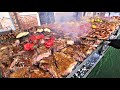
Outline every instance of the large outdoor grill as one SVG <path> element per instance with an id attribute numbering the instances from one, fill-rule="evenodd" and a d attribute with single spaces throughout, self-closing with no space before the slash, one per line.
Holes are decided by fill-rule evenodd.
<path id="1" fill-rule="evenodd" d="M 116 30 L 107 28 L 108 30 L 108 31 L 104 28 L 106 26 L 101 27 L 101 26 L 97 23 L 93 23 L 93 18 L 89 19 L 92 20 L 92 24 L 86 23 L 85 24 L 87 25 L 85 29 L 82 33 L 82 31 L 78 30 L 79 24 L 82 24 L 82 29 L 84 29 L 83 23 L 79 23 L 78 21 L 73 22 L 69 22 L 61 24 L 51 24 L 39 26 L 36 26 L 27 30 L 24 30 L 25 32 L 21 34 L 21 30 L 12 31 L 6 32 L 0 34 L 0 40 L 1 44 L 0 51 L 2 48 L 3 52 L 7 48 L 9 48 L 6 55 L 11 54 L 9 55 L 9 59 L 5 61 L 4 56 L 4 58 L 0 58 L 0 67 L 2 74 L 3 77 L 8 78 L 14 78 L 18 77 L 23 78 L 28 77 L 33 78 L 37 77 L 38 78 L 86 78 L 93 68 L 94 68 L 104 55 L 106 51 L 107 51 L 109 46 L 107 45 L 110 43 L 109 39 L 116 39 L 119 35 L 120 28 L 119 27 L 120 24 L 117 21 L 117 24 L 113 23 L 113 22 L 109 24 L 115 26 Z M 35 40 L 35 35 L 40 37 L 36 38 L 41 39 L 38 43 L 36 39 L 33 43 L 36 45 L 34 48 L 30 48 L 30 52 L 25 44 L 28 42 L 31 43 L 33 39 Z M 95 22 L 100 22 L 101 25 L 103 25 L 101 23 L 104 22 L 104 18 L 102 22 L 101 18 L 97 18 L 98 21 L 95 21 L 95 18 L 94 20 Z M 101 33 L 107 34 L 105 33 L 110 31 L 105 37 L 100 36 L 99 34 L 104 35 Z M 12 43 L 6 47 L 1 45 L 4 44 L 2 45 L 7 45 L 8 41 Z M 64 48 L 58 47 L 62 45 L 61 42 L 66 42 L 63 44 Z M 77 50 L 76 48 L 80 49 L 79 50 L 75 52 L 74 51 L 74 47 Z M 91 33 L 90 28 L 88 28 L 92 26 L 92 35 Z M 90 44 L 92 40 L 96 46 L 92 44 Z M 13 51 L 11 52 L 9 51 L 12 47 Z M 72 25 L 68 28 L 67 25 Z M 1 53 L 0 53 L 1 56 L 5 54 Z M 95 27 L 100 27 L 102 29 L 98 28 L 98 29 Z M 47 41 L 49 42 L 45 43 L 45 39 Z M 110 26 L 109 25 L 108 22 L 106 25 Z M 88 32 L 86 29 L 90 29 Z M 52 45 L 54 41 L 54 45 L 52 47 Z M 73 52 L 69 51 L 73 49 Z M 34 61 L 30 60 L 34 58 Z M 93 35 L 98 35 L 96 36 L 93 37 Z M 88 50 L 86 48 L 89 46 Z M 74 52 L 75 54 L 79 56 L 75 56 Z M 41 57 L 42 55 L 46 57 Z M 38 60 L 37 61 L 38 58 L 42 58 Z M 73 63 L 69 65 L 68 66 L 69 63 Z M 44 46 L 43 42 L 46 45 Z M 15 38 L 19 36 L 19 38 Z M 34 46 L 30 46 L 28 47 L 32 47 Z M 81 53 L 85 53 L 84 55 Z M 31 37 L 32 35 L 32 38 L 28 38 Z M 4 61 L 1 60 L 4 59 Z M 119 17 L 114 17 L 117 18 Z M 76 27 L 71 27 L 74 26 Z M 28 41 L 31 40 L 30 42 Z"/>

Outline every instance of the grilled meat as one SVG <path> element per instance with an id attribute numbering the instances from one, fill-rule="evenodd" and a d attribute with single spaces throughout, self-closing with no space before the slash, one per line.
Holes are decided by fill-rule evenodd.
<path id="1" fill-rule="evenodd" d="M 84 59 L 82 56 L 82 52 L 81 52 L 74 47 L 73 48 L 69 46 L 70 47 L 67 47 L 61 50 L 62 52 L 66 54 L 71 56 L 72 57 L 76 60 L 79 61 L 83 61 Z"/>
<path id="2" fill-rule="evenodd" d="M 73 69 L 74 67 L 77 63 L 73 58 L 61 52 L 56 52 L 54 55 L 55 61 L 56 59 L 58 69 L 60 73 L 60 75 L 64 76 L 65 75 L 69 74 Z"/>
<path id="3" fill-rule="evenodd" d="M 54 56 L 49 57 L 43 60 L 41 60 L 40 64 L 40 68 L 45 69 L 43 70 L 48 70 L 53 76 L 53 77 L 57 78 L 61 78 L 61 77 L 66 75 L 69 74 L 77 63 L 72 57 L 68 56 L 65 54 L 61 52 L 56 52 L 54 55 Z"/>
<path id="4" fill-rule="evenodd" d="M 14 72 L 10 74 L 10 78 L 52 78 L 52 76 L 53 75 L 49 74 L 49 72 L 47 72 L 41 69 L 35 68 L 32 69 L 32 67 L 23 67 L 25 68 L 21 68 L 21 69 Z"/>
<path id="5" fill-rule="evenodd" d="M 59 39 L 55 41 L 54 44 L 53 49 L 54 47 L 54 52 L 59 51 L 64 48 L 66 47 L 66 40 L 64 39 Z"/>
<path id="6" fill-rule="evenodd" d="M 96 38 L 93 38 L 87 37 L 85 38 L 81 38 L 80 40 L 82 44 L 89 45 L 95 49 L 95 48 L 103 41 Z"/>
<path id="7" fill-rule="evenodd" d="M 11 69 L 9 70 L 15 71 L 21 68 L 31 66 L 32 64 L 31 63 L 31 59 L 28 57 L 21 56 L 18 56 L 14 57 L 14 59 L 9 68 Z"/>
<path id="8" fill-rule="evenodd" d="M 52 74 L 54 78 L 61 78 L 61 76 L 58 70 L 58 65 L 57 67 L 56 61 L 53 56 L 50 56 L 40 61 L 40 63 L 39 67 L 46 71 L 48 71 Z"/>
<path id="9" fill-rule="evenodd" d="M 41 69 L 37 70 L 35 70 L 31 73 L 30 74 L 29 78 L 52 78 L 52 75 L 48 72 L 45 71 Z"/>
<path id="10" fill-rule="evenodd" d="M 17 71 L 10 74 L 10 78 L 25 78 L 25 75 L 27 71 L 27 67 L 23 68 L 19 69 L 21 70 L 17 70 Z"/>
<path id="11" fill-rule="evenodd" d="M 35 64 L 41 60 L 42 59 L 46 57 L 49 57 L 51 55 L 51 51 L 47 51 L 47 52 L 40 54 L 33 58 L 32 63 Z"/>

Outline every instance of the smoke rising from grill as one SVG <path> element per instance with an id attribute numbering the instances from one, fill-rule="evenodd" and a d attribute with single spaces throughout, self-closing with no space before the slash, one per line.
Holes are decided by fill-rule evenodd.
<path id="1" fill-rule="evenodd" d="M 76 12 L 55 12 L 54 14 L 55 18 L 55 22 L 60 23 L 62 23 L 68 21 L 75 21 L 76 19 Z"/>
<path id="2" fill-rule="evenodd" d="M 76 40 L 78 36 L 81 37 L 79 36 L 84 36 L 89 32 L 90 28 L 89 28 L 91 25 L 84 21 L 85 22 L 81 21 L 77 21 L 78 16 L 77 18 L 77 13 L 78 12 L 55 12 L 54 15 L 55 19 L 55 23 L 53 24 L 49 24 L 49 28 L 50 27 L 55 30 L 57 30 L 54 32 L 58 32 L 56 33 L 60 34 L 60 32 L 64 33 L 65 36 L 69 36 L 71 39 Z M 81 14 L 78 15 L 79 17 L 80 18 L 82 14 Z M 83 22 L 83 26 L 82 24 Z M 85 24 L 87 25 L 84 25 Z"/>

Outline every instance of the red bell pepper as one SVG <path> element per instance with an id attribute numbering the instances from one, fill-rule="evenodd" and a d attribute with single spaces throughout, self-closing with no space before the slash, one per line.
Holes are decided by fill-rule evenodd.
<path id="1" fill-rule="evenodd" d="M 55 37 L 53 36 L 49 39 L 54 41 L 55 39 Z"/>
<path id="2" fill-rule="evenodd" d="M 44 38 L 44 34 L 40 34 L 42 35 L 36 35 L 38 36 L 33 35 L 28 39 L 34 43 L 34 44 L 38 43 L 39 38 L 40 39 L 43 39 Z"/>
<path id="3" fill-rule="evenodd" d="M 37 34 L 36 39 L 40 40 L 38 39 L 44 39 L 44 34 L 40 34 L 42 35 L 38 35 Z"/>
<path id="4" fill-rule="evenodd" d="M 24 50 L 28 51 L 29 50 L 33 50 L 34 48 L 34 44 L 28 43 L 27 42 L 24 46 Z"/>
<path id="5" fill-rule="evenodd" d="M 31 41 L 35 44 L 39 42 L 38 41 L 35 35 L 33 35 L 28 39 Z"/>
<path id="6" fill-rule="evenodd" d="M 52 45 L 53 47 L 54 41 L 53 39 L 49 39 L 49 40 L 45 42 L 45 47 L 50 48 Z"/>

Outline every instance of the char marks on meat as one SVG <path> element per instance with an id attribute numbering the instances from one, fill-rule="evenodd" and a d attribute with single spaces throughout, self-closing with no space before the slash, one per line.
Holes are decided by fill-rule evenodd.
<path id="1" fill-rule="evenodd" d="M 52 76 L 49 72 L 45 72 L 45 71 L 41 69 L 36 69 L 35 67 L 32 71 L 31 69 L 32 67 L 27 68 L 29 67 L 23 67 L 25 68 L 21 68 L 21 69 L 16 71 L 11 74 L 10 73 L 10 78 L 52 78 Z"/>
<path id="2" fill-rule="evenodd" d="M 49 71 L 54 78 L 61 78 L 61 76 L 58 70 L 58 68 L 55 63 L 56 63 L 56 62 L 53 56 L 49 56 L 51 57 L 48 57 L 40 61 L 40 63 L 39 67 L 46 71 Z"/>
<path id="3" fill-rule="evenodd" d="M 73 69 L 77 63 L 76 60 L 69 56 L 61 52 L 56 52 L 54 55 L 54 57 L 57 63 L 58 69 L 59 71 L 61 76 L 68 75 Z"/>
<path id="4" fill-rule="evenodd" d="M 59 51 L 64 48 L 66 47 L 66 40 L 64 39 L 59 39 L 55 41 L 54 45 L 53 49 L 54 47 L 54 52 Z"/>
<path id="5" fill-rule="evenodd" d="M 43 59 L 45 60 L 41 60 L 40 64 L 40 68 L 41 68 L 48 71 L 52 74 L 54 78 L 61 78 L 63 76 L 67 75 L 72 71 L 74 67 L 77 63 L 73 58 L 61 52 L 57 52 L 53 54 L 55 55 L 50 57 Z"/>
<path id="6" fill-rule="evenodd" d="M 72 57 L 77 61 L 83 61 L 84 59 L 84 57 L 82 57 L 82 52 L 77 49 L 74 47 L 68 46 L 70 47 L 67 47 L 61 50 L 62 52 L 66 54 L 71 56 Z"/>

